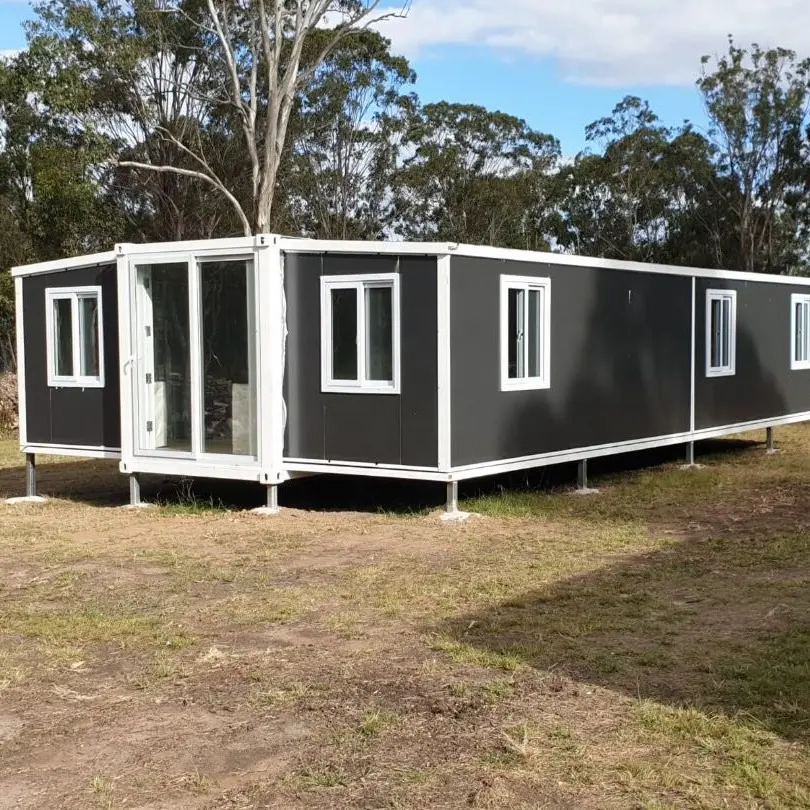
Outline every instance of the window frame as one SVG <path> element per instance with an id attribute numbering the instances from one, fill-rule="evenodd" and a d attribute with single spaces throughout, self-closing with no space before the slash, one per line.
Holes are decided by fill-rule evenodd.
<path id="1" fill-rule="evenodd" d="M 810 369 L 810 294 L 803 294 L 795 293 L 791 295 L 790 346 L 791 370 L 806 370 Z M 798 360 L 796 353 L 796 331 L 797 327 L 796 314 L 796 307 L 799 303 L 808 307 L 808 311 L 807 328 L 804 336 L 807 360 Z"/>
<path id="2" fill-rule="evenodd" d="M 45 289 L 47 377 L 49 388 L 105 388 L 105 380 L 103 312 L 102 289 L 100 285 L 89 285 L 73 287 L 51 287 Z M 95 298 L 97 306 L 97 335 L 99 374 L 95 376 L 81 375 L 82 348 L 79 305 L 80 299 Z M 60 375 L 56 373 L 56 319 L 54 315 L 54 305 L 57 300 L 69 300 L 71 304 L 72 375 Z"/>
<path id="3" fill-rule="evenodd" d="M 737 313 L 737 291 L 726 289 L 707 289 L 706 294 L 705 319 L 705 374 L 707 378 L 735 376 L 736 372 Z M 726 299 L 730 300 L 729 335 L 729 361 L 727 365 L 721 366 L 712 366 L 712 328 L 711 315 L 712 303 L 718 300 L 722 302 Z"/>
<path id="4" fill-rule="evenodd" d="M 320 278 L 321 294 L 321 388 L 323 393 L 400 394 L 401 346 L 400 279 L 399 273 L 325 275 Z M 384 287 L 392 289 L 392 382 L 366 380 L 366 288 Z M 338 289 L 355 289 L 357 302 L 357 380 L 335 380 L 332 375 L 333 346 L 332 341 L 332 291 Z"/>
<path id="5" fill-rule="evenodd" d="M 550 350 L 551 326 L 551 279 L 547 277 L 500 275 L 500 363 L 501 367 L 500 378 L 502 392 L 533 390 L 545 390 L 551 388 Z M 541 314 L 541 356 L 542 372 L 540 376 L 515 378 L 509 377 L 509 291 L 515 289 L 526 292 L 526 307 L 528 311 L 529 290 L 543 289 L 543 302 Z M 524 349 L 528 355 L 528 340 Z"/>

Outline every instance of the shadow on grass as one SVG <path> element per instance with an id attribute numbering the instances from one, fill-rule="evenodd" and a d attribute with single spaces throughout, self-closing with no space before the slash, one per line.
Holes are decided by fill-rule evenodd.
<path id="1" fill-rule="evenodd" d="M 375 513 L 416 514 L 442 507 L 445 501 L 444 484 L 392 478 L 373 478 L 358 476 L 320 475 L 288 481 L 279 488 L 279 499 L 282 507 L 328 511 L 357 511 Z M 117 506 L 129 503 L 128 477 L 119 473 L 117 461 L 79 460 L 53 462 L 48 456 L 39 456 L 37 469 L 38 491 L 43 495 L 101 506 Z M 263 505 L 266 490 L 257 483 L 208 479 L 185 479 L 161 476 L 142 476 L 142 497 L 146 500 L 188 512 L 250 509 Z M 460 496 L 463 500 L 496 496 L 505 493 L 553 493 L 556 489 L 573 487 L 576 480 L 576 464 L 568 463 L 468 481 L 460 483 Z M 588 465 L 592 482 L 598 485 L 599 479 L 678 462 L 684 458 L 683 446 L 674 446 L 595 459 Z M 723 458 L 757 446 L 756 441 L 714 440 L 698 444 L 698 454 L 703 458 Z M 26 468 L 20 466 L 0 468 L 0 498 L 24 494 Z"/>
<path id="2" fill-rule="evenodd" d="M 578 681 L 613 689 L 633 698 L 651 699 L 665 704 L 727 714 L 802 743 L 810 744 L 810 540 L 807 535 L 768 538 L 747 535 L 742 526 L 739 535 L 716 539 L 691 538 L 653 552 L 627 558 L 613 565 L 529 592 L 485 610 L 462 615 L 448 623 L 430 629 L 448 642 L 445 646 L 453 655 L 474 660 L 515 660 L 536 669 L 564 674 Z"/>

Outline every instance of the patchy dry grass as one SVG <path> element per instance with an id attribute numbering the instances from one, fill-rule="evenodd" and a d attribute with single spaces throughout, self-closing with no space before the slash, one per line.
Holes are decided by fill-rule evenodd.
<path id="1" fill-rule="evenodd" d="M 760 444 L 718 441 L 703 449 L 704 470 L 683 471 L 676 462 L 629 472 L 597 471 L 601 496 L 579 499 L 564 489 L 491 490 L 465 504 L 483 516 L 462 526 L 445 525 L 423 511 L 365 514 L 288 511 L 275 520 L 240 512 L 227 493 L 196 494 L 186 484 L 155 485 L 159 508 L 138 514 L 114 508 L 126 500 L 126 483 L 111 463 L 41 458 L 40 481 L 52 500 L 40 507 L 0 507 L 0 807 L 282 808 L 373 807 L 414 808 L 807 808 L 810 800 L 810 427 L 779 430 L 782 454 L 766 457 Z M 22 460 L 12 439 L 0 440 L 0 494 L 17 494 L 24 483 Z"/>

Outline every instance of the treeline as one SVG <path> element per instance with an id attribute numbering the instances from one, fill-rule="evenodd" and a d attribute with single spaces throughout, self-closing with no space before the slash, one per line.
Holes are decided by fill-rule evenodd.
<path id="1" fill-rule="evenodd" d="M 697 89 L 705 103 L 709 127 L 665 126 L 646 102 L 633 96 L 620 100 L 611 114 L 587 127 L 587 149 L 572 159 L 563 159 L 558 139 L 507 113 L 448 102 L 422 104 L 415 91 L 416 77 L 406 59 L 391 52 L 390 43 L 370 29 L 331 31 L 320 24 L 276 38 L 258 25 L 250 1 L 235 7 L 219 0 L 163 6 L 141 0 L 50 0 L 38 6 L 26 51 L 0 65 L 0 267 L 109 248 L 113 243 L 220 237 L 263 229 L 325 238 L 447 240 L 636 260 L 794 274 L 808 272 L 810 165 L 810 61 L 784 49 L 741 48 L 731 39 L 726 52 L 696 65 Z M 0 275 L 0 365 L 12 363 L 13 290 L 5 273 Z M 210 10 L 215 5 L 227 27 L 211 26 Z M 279 42 L 275 56 L 261 46 Z M 294 65 L 294 83 L 283 81 Z"/>

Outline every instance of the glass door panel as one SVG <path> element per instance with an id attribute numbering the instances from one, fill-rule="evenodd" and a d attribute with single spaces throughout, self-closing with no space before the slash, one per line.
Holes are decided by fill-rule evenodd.
<path id="1" fill-rule="evenodd" d="M 189 313 L 189 280 L 188 263 L 180 262 L 138 266 L 137 272 L 139 378 L 138 383 L 139 449 L 188 453 L 193 452 L 192 374 L 191 359 L 191 333 Z"/>
<path id="2" fill-rule="evenodd" d="M 200 312 L 203 426 L 203 453 L 256 457 L 257 451 L 256 383 L 253 264 L 250 260 L 212 260 L 199 263 Z"/>

